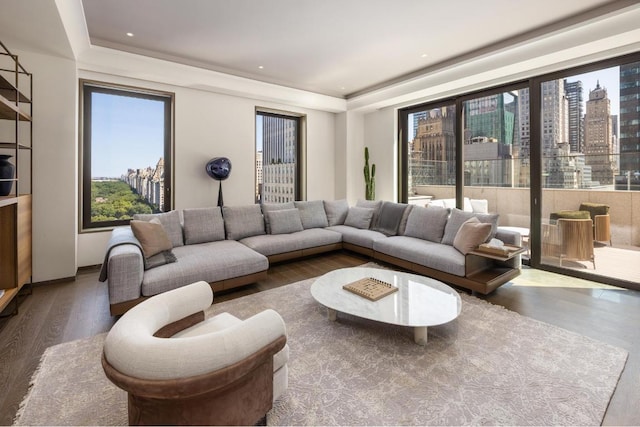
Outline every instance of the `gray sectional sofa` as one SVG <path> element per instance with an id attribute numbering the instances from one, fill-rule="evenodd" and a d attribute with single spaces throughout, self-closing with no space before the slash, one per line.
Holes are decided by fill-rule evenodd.
<path id="1" fill-rule="evenodd" d="M 135 216 L 130 226 L 113 229 L 99 279 L 108 283 L 110 306 L 112 315 L 121 314 L 148 297 L 201 280 L 209 282 L 215 291 L 226 290 L 265 279 L 270 263 L 331 251 L 346 249 L 486 295 L 520 273 L 520 256 L 504 262 L 468 254 L 463 245 L 478 245 L 471 238 L 485 241 L 494 237 L 510 244 L 520 245 L 520 234 L 500 229 L 497 215 L 475 213 L 440 207 L 424 207 L 381 201 L 361 201 L 350 207 L 346 200 L 330 201 L 315 200 L 273 204 L 187 209 L 160 214 Z M 143 224 L 158 230 L 151 236 L 143 234 Z"/>

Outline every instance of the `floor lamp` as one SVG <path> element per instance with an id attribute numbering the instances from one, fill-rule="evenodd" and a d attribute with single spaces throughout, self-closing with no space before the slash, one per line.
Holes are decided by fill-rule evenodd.
<path id="1" fill-rule="evenodd" d="M 218 199 L 218 206 L 223 206 L 222 185 L 222 181 L 228 178 L 230 174 L 231 170 L 231 163 L 229 159 L 225 157 L 216 157 L 207 162 L 205 169 L 208 175 L 215 180 L 220 182 L 219 186 Z"/>

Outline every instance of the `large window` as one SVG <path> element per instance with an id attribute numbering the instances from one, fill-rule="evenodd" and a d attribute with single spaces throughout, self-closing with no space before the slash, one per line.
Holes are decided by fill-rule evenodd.
<path id="1" fill-rule="evenodd" d="M 636 196 L 640 189 L 640 52 L 535 77 L 530 79 L 399 110 L 399 200 L 423 205 L 437 199 L 443 199 L 438 204 L 468 210 L 482 209 L 499 215 L 499 224 L 520 233 L 529 245 L 531 266 L 617 285 L 637 288 L 640 281 L 633 268 L 640 260 L 640 234 L 636 225 L 640 219 Z"/>
<path id="2" fill-rule="evenodd" d="M 302 133 L 303 117 L 268 112 L 258 110 L 256 116 L 256 203 L 282 203 L 302 199 L 302 185 L 303 170 L 301 137 Z"/>
<path id="3" fill-rule="evenodd" d="M 81 221 L 83 230 L 124 225 L 137 213 L 152 213 L 170 210 L 172 206 L 171 189 L 172 115 L 173 95 L 85 81 L 81 81 L 82 162 Z"/>

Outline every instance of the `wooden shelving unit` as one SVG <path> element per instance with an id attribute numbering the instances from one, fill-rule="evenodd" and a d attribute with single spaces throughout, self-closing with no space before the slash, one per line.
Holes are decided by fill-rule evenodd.
<path id="1" fill-rule="evenodd" d="M 32 145 L 33 140 L 32 131 L 32 76 L 20 63 L 17 56 L 12 54 L 2 42 L 0 42 L 0 154 L 11 156 L 11 162 L 15 167 L 15 173 L 13 178 L 2 180 L 3 182 L 12 181 L 11 189 L 8 195 L 0 196 L 0 291 L 0 312 L 4 311 L 15 299 L 23 286 L 31 282 L 32 268 Z"/>

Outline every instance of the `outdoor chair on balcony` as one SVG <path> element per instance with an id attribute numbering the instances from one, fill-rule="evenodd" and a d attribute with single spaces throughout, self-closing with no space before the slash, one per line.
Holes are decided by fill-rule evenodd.
<path id="1" fill-rule="evenodd" d="M 555 224 L 542 224 L 542 256 L 558 258 L 561 267 L 564 261 L 591 261 L 595 270 L 595 260 L 593 239 L 592 232 L 592 221 L 588 218 L 577 219 L 567 218 L 558 218 Z"/>
<path id="2" fill-rule="evenodd" d="M 609 206 L 604 204 L 584 202 L 580 206 L 580 211 L 588 211 L 593 222 L 593 232 L 594 240 L 598 242 L 608 242 L 610 246 L 612 245 L 611 236 L 611 231 L 609 210 Z"/>

